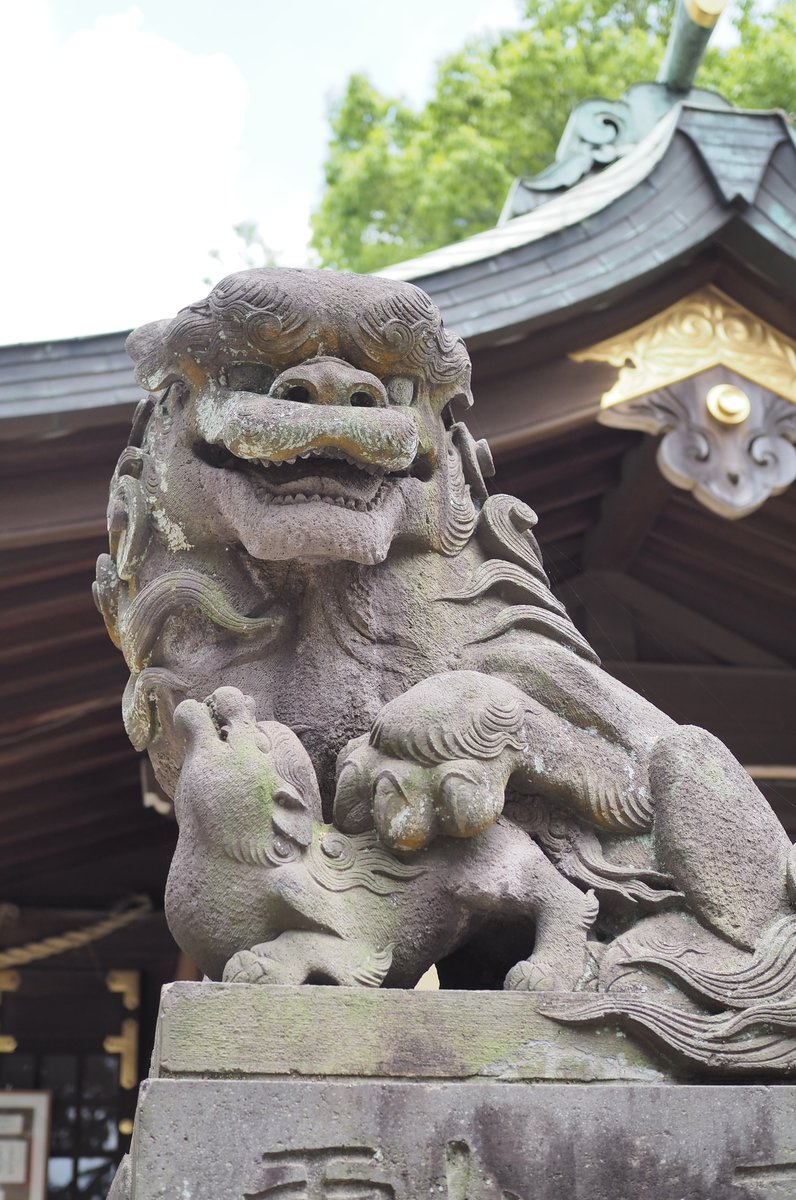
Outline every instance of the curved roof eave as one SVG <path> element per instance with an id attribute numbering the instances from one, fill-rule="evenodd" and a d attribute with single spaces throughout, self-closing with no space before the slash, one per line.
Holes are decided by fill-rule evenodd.
<path id="1" fill-rule="evenodd" d="M 792 133 L 782 112 L 721 111 L 680 104 L 662 119 L 643 142 L 616 163 L 531 212 L 460 243 L 381 271 L 385 276 L 410 280 L 425 290 L 442 309 L 447 325 L 466 338 L 491 341 L 508 339 L 586 308 L 602 307 L 687 260 L 709 243 L 724 241 L 737 257 L 739 247 L 758 273 L 785 278 L 784 264 L 796 282 L 796 155 Z"/>
<path id="2" fill-rule="evenodd" d="M 679 105 L 664 116 L 645 139 L 624 156 L 601 172 L 588 178 L 531 212 L 505 222 L 501 225 L 407 261 L 389 266 L 375 273 L 384 277 L 415 282 L 419 279 L 492 257 L 503 252 L 525 245 L 572 225 L 601 210 L 634 187 L 649 174 L 664 154 L 676 128 Z"/>

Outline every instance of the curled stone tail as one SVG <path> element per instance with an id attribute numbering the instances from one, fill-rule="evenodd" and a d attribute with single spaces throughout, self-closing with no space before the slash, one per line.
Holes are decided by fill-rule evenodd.
<path id="1" fill-rule="evenodd" d="M 700 1000 L 718 1003 L 723 1007 L 744 1009 L 756 1001 L 774 997 L 793 997 L 796 993 L 796 915 L 776 921 L 763 936 L 748 964 L 739 970 L 724 972 L 712 970 L 701 965 L 700 960 L 703 956 L 692 949 L 668 945 L 659 941 L 652 941 L 648 952 L 633 957 L 633 962 L 655 966 L 673 976 Z"/>
<path id="2" fill-rule="evenodd" d="M 753 1006 L 742 1013 L 707 1015 L 629 994 L 604 995 L 588 999 L 574 994 L 570 996 L 557 995 L 543 1002 L 541 1011 L 550 1018 L 571 1024 L 589 1024 L 612 1020 L 621 1027 L 640 1030 L 675 1058 L 717 1073 L 751 1074 L 772 1071 L 791 1074 L 796 1072 L 796 998 Z"/>

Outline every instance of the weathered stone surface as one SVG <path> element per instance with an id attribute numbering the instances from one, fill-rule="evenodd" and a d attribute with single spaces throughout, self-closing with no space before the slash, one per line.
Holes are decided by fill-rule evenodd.
<path id="1" fill-rule="evenodd" d="M 490 456 L 456 417 L 472 402 L 468 354 L 422 291 L 387 280 L 314 271 L 258 270 L 231 276 L 175 318 L 136 330 L 129 342 L 139 381 L 149 389 L 111 484 L 108 553 L 98 563 L 95 597 L 132 673 L 124 698 L 125 722 L 137 749 L 148 749 L 161 785 L 174 801 L 180 833 L 166 895 L 168 921 L 180 945 L 210 978 L 245 983 L 409 987 L 435 963 L 443 983 L 545 994 L 544 1013 L 563 1021 L 642 1030 L 682 1063 L 722 1073 L 796 1071 L 796 858 L 785 832 L 746 772 L 714 737 L 676 723 L 606 673 L 549 588 L 527 505 L 486 491 Z M 540 1021 L 541 1003 L 528 1003 L 528 1025 Z"/>
<path id="2" fill-rule="evenodd" d="M 348 1077 L 395 1079 L 445 1079 L 557 1080 L 561 1081 L 630 1080 L 651 1082 L 664 1079 L 650 1055 L 614 1029 L 569 1028 L 539 1014 L 540 997 L 500 992 L 433 992 L 357 989 L 178 983 L 164 989 L 152 1066 L 152 1076 L 163 1078 Z"/>
<path id="3" fill-rule="evenodd" d="M 691 1200 L 781 1200 L 796 1194 L 796 1087 L 536 1084 L 430 1082 L 186 1081 L 156 1079 L 144 1085 L 133 1146 L 133 1200 L 249 1200 L 284 1197 L 417 1200 Z"/>

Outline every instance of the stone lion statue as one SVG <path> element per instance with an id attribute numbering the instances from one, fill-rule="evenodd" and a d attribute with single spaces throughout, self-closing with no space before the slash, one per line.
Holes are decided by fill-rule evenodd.
<path id="1" fill-rule="evenodd" d="M 670 1052 L 721 1070 L 796 1065 L 796 929 L 791 845 L 763 796 L 721 743 L 703 730 L 681 727 L 607 673 L 550 589 L 533 532 L 535 513 L 514 498 L 486 493 L 492 458 L 459 419 L 472 402 L 468 354 L 425 294 L 409 284 L 323 271 L 262 269 L 232 275 L 175 318 L 142 327 L 127 342 L 146 392 L 112 481 L 108 515 L 110 551 L 98 560 L 95 599 L 131 671 L 122 708 L 135 748 L 148 750 L 160 783 L 173 800 L 181 832 L 167 890 L 167 915 L 176 939 L 212 979 L 409 986 L 434 962 L 443 984 L 543 990 L 561 1020 L 611 1020 L 643 1029 Z"/>

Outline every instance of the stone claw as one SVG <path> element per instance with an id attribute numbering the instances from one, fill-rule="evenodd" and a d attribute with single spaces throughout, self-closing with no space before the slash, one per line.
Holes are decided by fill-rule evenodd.
<path id="1" fill-rule="evenodd" d="M 571 990 L 570 982 L 564 980 L 560 972 L 548 964 L 531 960 L 524 960 L 517 963 L 507 974 L 504 983 L 504 990 L 512 990 L 537 992 Z"/>
<path id="2" fill-rule="evenodd" d="M 453 759 L 430 767 L 387 755 L 374 748 L 366 737 L 356 739 L 347 746 L 338 759 L 338 780 L 334 814 L 335 824 L 345 832 L 354 833 L 375 827 L 381 842 L 391 850 L 408 853 L 422 849 L 438 834 L 463 838 L 473 837 L 493 823 L 503 809 L 506 773 L 501 764 L 493 760 Z"/>
<path id="3" fill-rule="evenodd" d="M 248 951 L 239 951 L 229 960 L 224 969 L 223 982 L 268 985 L 286 984 L 294 981 L 288 968 L 283 964 L 273 959 Z"/>

